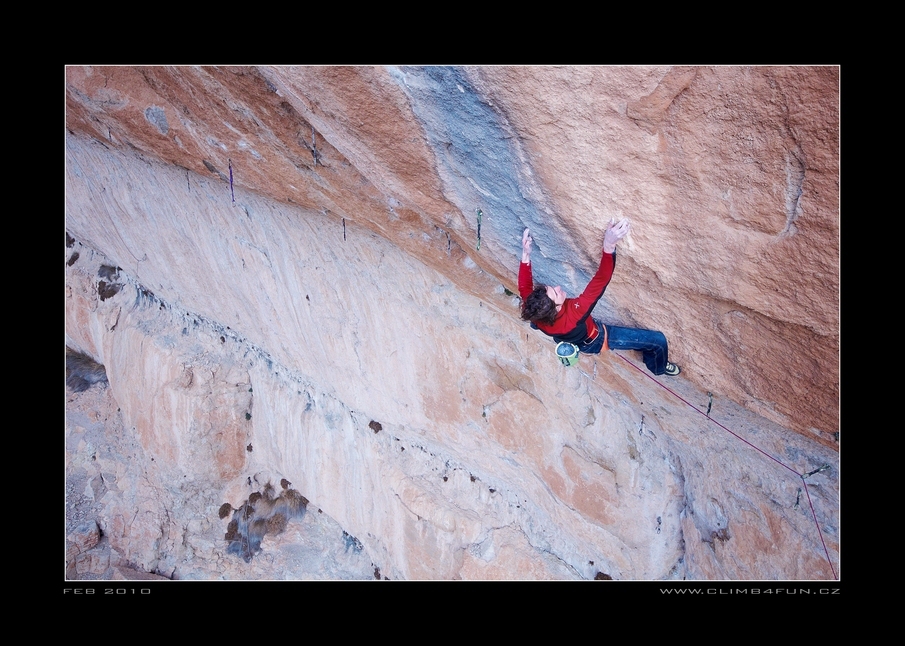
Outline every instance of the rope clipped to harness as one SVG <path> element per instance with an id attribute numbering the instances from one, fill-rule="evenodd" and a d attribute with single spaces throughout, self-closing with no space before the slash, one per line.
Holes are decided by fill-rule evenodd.
<path id="1" fill-rule="evenodd" d="M 579 359 L 579 348 L 574 344 L 567 342 L 559 342 L 556 347 L 556 354 L 559 361 L 566 367 L 570 367 L 578 363 Z"/>

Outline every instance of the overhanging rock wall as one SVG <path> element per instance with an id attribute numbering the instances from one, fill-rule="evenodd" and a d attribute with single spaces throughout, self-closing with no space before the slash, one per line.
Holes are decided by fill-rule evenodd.
<path id="1" fill-rule="evenodd" d="M 600 313 L 609 320 L 663 328 L 685 372 L 669 386 L 703 409 L 712 391 L 729 422 L 801 474 L 836 461 L 838 231 L 834 125 L 837 77 L 833 69 L 504 68 L 478 69 L 267 68 L 257 69 L 72 68 L 68 72 L 67 231 L 81 243 L 106 255 L 151 301 L 123 291 L 108 300 L 68 300 L 70 342 L 106 364 L 112 390 L 146 450 L 178 471 L 202 470 L 225 499 L 240 505 L 248 475 L 266 472 L 285 477 L 359 539 L 390 578 L 592 578 L 600 571 L 617 578 L 830 578 L 837 555 L 835 469 L 819 473 L 818 520 L 830 545 L 828 561 L 815 522 L 797 505 L 800 479 L 712 424 L 614 355 L 582 359 L 581 370 L 559 369 L 548 342 L 519 323 L 512 290 L 521 227 L 531 226 L 539 245 L 538 274 L 575 292 L 587 278 L 608 216 L 630 215 L 635 225 Z M 167 316 L 196 317 L 223 351 L 234 342 L 234 368 L 213 371 L 238 390 L 208 411 L 225 435 L 211 465 L 196 464 L 179 448 L 203 414 L 156 389 L 144 392 L 143 344 L 164 342 L 148 325 L 109 324 L 149 304 Z M 158 365 L 164 383 L 186 379 L 184 367 Z M 481 250 L 477 250 L 476 207 L 483 211 Z M 179 562 L 176 548 L 160 562 Z"/>

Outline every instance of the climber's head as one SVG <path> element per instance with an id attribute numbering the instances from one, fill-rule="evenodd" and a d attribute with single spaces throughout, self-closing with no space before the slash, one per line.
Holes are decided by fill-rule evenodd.
<path id="1" fill-rule="evenodd" d="M 537 285 L 529 296 L 525 299 L 521 316 L 523 320 L 544 323 L 548 325 L 553 325 L 557 313 L 557 309 L 565 301 L 565 295 L 560 286 L 553 287 L 542 285 Z"/>
<path id="2" fill-rule="evenodd" d="M 554 303 L 558 310 L 566 300 L 566 294 L 559 285 L 556 286 L 546 286 L 546 294 Z"/>

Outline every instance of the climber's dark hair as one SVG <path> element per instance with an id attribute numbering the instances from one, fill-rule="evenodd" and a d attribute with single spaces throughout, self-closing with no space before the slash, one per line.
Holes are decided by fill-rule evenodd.
<path id="1" fill-rule="evenodd" d="M 553 324 L 557 313 L 555 303 L 546 293 L 547 285 L 536 285 L 531 293 L 524 301 L 521 317 L 524 321 L 539 322 L 549 325 Z"/>

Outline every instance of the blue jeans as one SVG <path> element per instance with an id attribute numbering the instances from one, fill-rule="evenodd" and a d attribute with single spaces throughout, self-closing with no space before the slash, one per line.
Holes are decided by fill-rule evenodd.
<path id="1" fill-rule="evenodd" d="M 666 337 L 662 332 L 642 329 L 630 328 L 607 325 L 606 329 L 608 334 L 607 341 L 610 350 L 636 350 L 641 351 L 643 360 L 649 371 L 656 375 L 664 374 L 668 358 L 668 345 Z M 588 354 L 599 354 L 602 348 L 604 335 L 601 328 L 600 332 L 595 340 L 588 344 L 579 344 L 579 351 Z M 602 327 L 601 323 L 595 319 L 598 328 Z"/>

